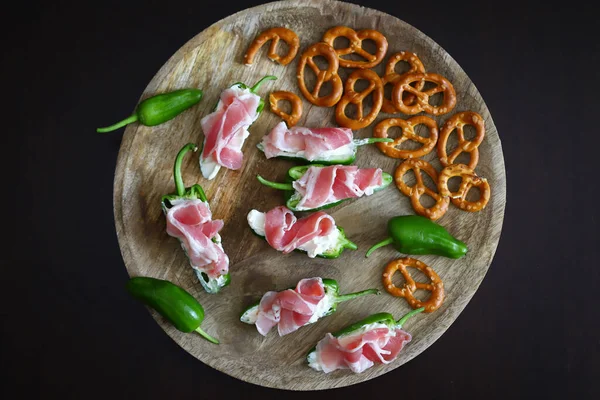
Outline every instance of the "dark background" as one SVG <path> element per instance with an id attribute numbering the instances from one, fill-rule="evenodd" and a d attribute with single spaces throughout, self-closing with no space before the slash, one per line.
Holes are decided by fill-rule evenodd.
<path id="1" fill-rule="evenodd" d="M 277 391 L 243 383 L 204 365 L 174 344 L 141 306 L 128 297 L 122 287 L 128 277 L 119 250 L 114 227 L 112 203 L 113 177 L 122 131 L 100 136 L 93 130 L 112 118 L 129 114 L 152 76 L 182 44 L 219 19 L 260 2 L 148 1 L 112 2 L 60 2 L 27 3 L 22 10 L 3 9 L 2 46 L 3 107 L 4 212 L 8 217 L 2 248 L 2 398 L 20 398 L 27 394 L 48 398 L 215 398 L 221 395 L 267 398 L 284 395 L 294 398 L 344 396 L 350 398 L 382 396 L 401 398 L 599 398 L 600 361 L 598 199 L 598 82 L 599 50 L 596 12 L 572 1 L 559 6 L 494 1 L 436 2 L 367 1 L 362 3 L 396 16 L 426 33 L 452 55 L 475 83 L 490 109 L 502 140 L 507 172 L 507 206 L 502 236 L 491 268 L 471 303 L 443 336 L 416 359 L 386 375 L 357 386 L 310 394 Z"/>

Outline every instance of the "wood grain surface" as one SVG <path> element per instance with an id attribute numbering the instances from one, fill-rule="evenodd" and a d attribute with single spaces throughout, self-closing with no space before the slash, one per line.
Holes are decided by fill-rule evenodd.
<path id="1" fill-rule="evenodd" d="M 206 309 L 204 330 L 220 339 L 221 345 L 213 345 L 195 334 L 182 334 L 152 311 L 153 316 L 170 337 L 196 358 L 218 370 L 245 381 L 264 386 L 295 390 L 314 390 L 345 386 L 370 379 L 395 369 L 420 354 L 444 333 L 468 303 L 484 277 L 497 247 L 503 222 L 506 188 L 504 163 L 500 140 L 488 109 L 476 88 L 454 59 L 427 36 L 399 19 L 381 12 L 346 3 L 330 1 L 286 1 L 267 4 L 240 12 L 221 20 L 194 37 L 173 55 L 150 82 L 140 100 L 159 93 L 190 87 L 203 88 L 205 96 L 201 103 L 170 121 L 156 127 L 128 126 L 123 137 L 114 182 L 114 213 L 118 238 L 125 264 L 131 276 L 150 276 L 170 280 L 192 293 Z M 186 156 L 182 167 L 185 185 L 200 183 L 206 191 L 215 218 L 224 220 L 223 245 L 230 258 L 231 284 L 216 295 L 206 294 L 198 282 L 177 240 L 167 235 L 165 219 L 160 206 L 160 196 L 173 192 L 172 166 L 178 150 L 187 142 L 202 143 L 201 118 L 210 112 L 222 90 L 239 81 L 252 85 L 265 74 L 277 75 L 280 79 L 264 84 L 259 93 L 266 99 L 270 91 L 287 90 L 300 94 L 296 82 L 296 67 L 299 56 L 285 68 L 266 58 L 267 46 L 263 46 L 251 67 L 243 65 L 242 56 L 256 34 L 270 27 L 285 26 L 295 31 L 301 39 L 300 52 L 319 39 L 327 29 L 337 25 L 346 25 L 358 29 L 370 28 L 380 30 L 390 42 L 387 56 L 402 50 L 416 52 L 428 72 L 440 73 L 452 82 L 457 92 L 458 105 L 451 113 L 434 118 L 440 125 L 456 112 L 468 110 L 479 112 L 485 119 L 486 136 L 480 147 L 480 160 L 475 172 L 488 179 L 492 189 L 491 201 L 481 213 L 467 213 L 453 206 L 438 222 L 467 244 L 470 250 L 466 257 L 456 260 L 433 256 L 416 257 L 436 270 L 444 282 L 447 295 L 444 304 L 433 314 L 422 314 L 409 321 L 404 328 L 414 336 L 395 362 L 388 365 L 377 365 L 361 374 L 341 370 L 326 375 L 308 368 L 304 355 L 325 334 L 376 312 L 389 312 L 399 317 L 410 309 L 405 300 L 388 296 L 381 284 L 382 270 L 389 261 L 402 256 L 390 247 L 380 249 L 366 260 L 364 254 L 368 247 L 386 236 L 386 222 L 391 216 L 413 214 L 409 200 L 393 185 L 369 197 L 345 202 L 329 211 L 360 249 L 346 252 L 337 260 L 311 259 L 300 253 L 282 255 L 252 234 L 245 217 L 252 208 L 266 211 L 284 202 L 281 193 L 261 185 L 255 178 L 258 173 L 270 180 L 281 180 L 293 162 L 267 159 L 255 146 L 281 119 L 266 110 L 250 129 L 251 134 L 244 146 L 244 164 L 240 171 L 221 170 L 215 180 L 207 181 L 200 174 L 197 154 Z M 253 326 L 238 322 L 240 312 L 267 291 L 286 289 L 302 278 L 314 276 L 338 279 L 343 293 L 375 287 L 384 291 L 381 296 L 369 296 L 342 304 L 335 314 L 281 338 L 274 332 L 263 338 Z M 385 157 L 374 145 L 359 148 L 356 163 L 359 167 L 379 167 L 391 174 L 401 160 Z M 304 111 L 299 126 L 335 126 L 332 108 L 315 107 L 303 99 Z M 355 137 L 370 137 L 375 123 L 391 115 L 380 113 L 374 124 L 355 132 Z M 434 151 L 423 158 L 440 170 L 439 162 Z M 340 69 L 343 80 L 351 70 Z M 383 67 L 381 63 L 374 70 L 381 74 Z"/>

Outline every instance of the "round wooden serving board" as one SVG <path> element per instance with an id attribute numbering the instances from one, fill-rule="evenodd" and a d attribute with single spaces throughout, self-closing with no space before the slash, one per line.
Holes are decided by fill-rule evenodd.
<path id="1" fill-rule="evenodd" d="M 174 54 L 148 85 L 142 98 L 181 88 L 196 87 L 204 90 L 205 96 L 200 103 L 167 123 L 154 127 L 131 124 L 125 131 L 119 155 L 114 185 L 114 211 L 119 244 L 130 276 L 149 276 L 169 280 L 183 287 L 198 299 L 207 313 L 202 329 L 221 340 L 220 346 L 212 344 L 193 333 L 184 335 L 152 311 L 157 322 L 179 345 L 203 363 L 242 380 L 264 386 L 295 390 L 314 390 L 345 386 L 371 379 L 399 367 L 422 352 L 444 333 L 468 303 L 484 277 L 491 262 L 500 237 L 505 205 L 505 169 L 499 137 L 487 107 L 474 85 L 456 62 L 430 38 L 401 20 L 381 12 L 342 2 L 300 0 L 266 4 L 237 13 L 216 23 L 193 38 Z M 211 111 L 222 90 L 239 81 L 252 85 L 265 74 L 276 75 L 278 80 L 264 84 L 258 92 L 265 98 L 273 90 L 288 90 L 300 94 L 296 81 L 296 66 L 303 49 L 320 40 L 325 30 L 337 25 L 380 30 L 387 38 L 389 46 L 385 61 L 374 69 L 380 74 L 389 55 L 404 50 L 415 52 L 420 57 L 427 71 L 442 74 L 454 84 L 458 99 L 457 107 L 449 114 L 434 118 L 440 127 L 449 116 L 464 110 L 476 111 L 485 118 L 486 136 L 480 148 L 480 160 L 476 170 L 479 175 L 487 178 L 492 188 L 491 200 L 483 212 L 467 213 L 452 206 L 438 222 L 468 244 L 469 252 L 463 259 L 455 260 L 433 256 L 416 257 L 433 268 L 445 282 L 446 298 L 440 309 L 430 314 L 420 314 L 409 321 L 404 328 L 414 337 L 393 363 L 375 366 L 360 374 L 344 370 L 326 374 L 312 370 L 306 364 L 305 355 L 324 335 L 376 312 L 389 312 L 398 318 L 410 309 L 405 300 L 393 297 L 383 290 L 381 278 L 383 268 L 391 260 L 402 256 L 390 246 L 380 249 L 367 259 L 363 256 L 368 247 L 386 236 L 386 222 L 392 216 L 414 214 L 409 201 L 393 184 L 372 196 L 348 201 L 328 211 L 359 247 L 357 251 L 346 251 L 336 260 L 312 259 L 301 253 L 281 254 L 251 232 L 246 220 L 247 213 L 254 208 L 264 212 L 283 203 L 282 193 L 261 185 L 256 178 L 257 173 L 274 181 L 282 180 L 293 163 L 282 160 L 267 160 L 255 145 L 281 120 L 266 109 L 250 129 L 251 134 L 244 146 L 244 164 L 240 171 L 222 169 L 213 181 L 202 179 L 198 163 L 198 153 L 188 154 L 183 162 L 183 176 L 187 187 L 198 182 L 205 188 L 215 219 L 224 219 L 223 246 L 230 258 L 231 284 L 216 295 L 207 294 L 202 288 L 177 240 L 167 235 L 165 219 L 160 206 L 161 195 L 174 192 L 172 166 L 178 150 L 188 142 L 202 143 L 201 119 Z M 303 278 L 316 276 L 337 279 L 343 293 L 372 288 L 382 289 L 381 296 L 368 296 L 341 304 L 336 313 L 284 337 L 279 337 L 275 330 L 263 338 L 253 326 L 239 322 L 239 313 L 269 290 L 284 290 Z M 283 25 L 297 32 L 301 42 L 299 55 L 286 67 L 276 64 L 266 58 L 267 46 L 263 46 L 252 66 L 244 66 L 242 57 L 251 41 L 264 29 Z M 391 174 L 401 161 L 386 157 L 374 146 L 362 146 L 355 164 L 361 167 L 378 167 Z M 303 99 L 304 112 L 299 126 L 335 126 L 332 108 L 315 107 Z M 355 132 L 355 137 L 371 137 L 374 124 Z M 423 158 L 441 170 L 435 151 Z M 380 113 L 376 122 L 391 115 Z M 344 80 L 350 70 L 340 70 Z"/>

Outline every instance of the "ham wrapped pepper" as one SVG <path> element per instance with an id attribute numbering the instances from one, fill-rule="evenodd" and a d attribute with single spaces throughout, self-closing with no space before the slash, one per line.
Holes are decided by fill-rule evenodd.
<path id="1" fill-rule="evenodd" d="M 324 165 L 332 165 L 337 164 L 346 165 L 351 164 L 355 161 L 357 148 L 363 145 L 381 142 L 393 142 L 392 138 L 376 138 L 354 139 L 352 129 L 335 127 L 319 128 L 293 127 L 288 129 L 285 122 L 280 122 L 269 134 L 264 136 L 261 142 L 256 146 L 263 152 L 267 158 L 280 158 L 312 162 L 317 162 Z"/>
<path id="2" fill-rule="evenodd" d="M 295 288 L 291 288 L 280 292 L 272 291 L 265 293 L 259 302 L 249 307 L 241 314 L 240 321 L 249 324 L 254 324 L 261 335 L 266 336 L 271 329 L 276 326 L 280 336 L 284 336 L 297 330 L 301 327 L 315 322 L 335 312 L 339 303 L 369 294 L 379 294 L 378 289 L 370 289 L 344 295 L 339 295 L 339 285 L 335 280 L 316 277 L 300 280 Z"/>
<path id="3" fill-rule="evenodd" d="M 392 181 L 392 176 L 384 172 L 379 168 L 359 168 L 355 166 L 347 166 L 339 165 L 327 166 L 315 164 L 293 167 L 288 172 L 288 178 L 291 182 L 281 183 L 268 181 L 258 174 L 257 179 L 266 186 L 286 192 L 286 207 L 293 211 L 315 211 L 332 207 L 346 200 L 370 195 L 388 186 Z"/>
<path id="4" fill-rule="evenodd" d="M 327 373 L 340 369 L 349 369 L 355 373 L 360 373 L 376 364 L 387 364 L 394 361 L 405 345 L 411 341 L 412 336 L 401 328 L 408 318 L 423 311 L 423 307 L 410 312 L 396 322 L 390 313 L 381 313 L 375 314 L 351 325 L 335 333 L 327 333 L 309 353 L 307 357 L 307 364 L 315 370 Z"/>
<path id="5" fill-rule="evenodd" d="M 204 139 L 202 151 L 200 158 L 200 166 L 203 176 L 210 180 L 214 179 L 221 167 L 236 170 L 241 169 L 243 158 L 242 147 L 249 134 L 248 128 L 257 119 L 264 108 L 264 100 L 255 93 L 264 81 L 277 79 L 273 76 L 265 76 L 253 86 L 249 87 L 242 83 L 237 83 L 222 92 L 219 100 L 213 112 L 202 119 L 201 124 L 204 135 Z"/>
<path id="6" fill-rule="evenodd" d="M 216 293 L 222 288 L 230 283 L 229 266 L 229 259 L 223 249 L 219 232 L 223 226 L 223 220 L 212 220 L 212 214 L 205 194 L 201 186 L 196 184 L 188 188 L 184 186 L 181 174 L 181 164 L 185 154 L 190 150 L 197 151 L 197 146 L 190 142 L 179 151 L 174 166 L 174 177 L 176 188 L 176 193 L 163 196 L 161 200 L 162 208 L 167 220 L 167 233 L 179 240 L 189 260 L 190 264 L 196 273 L 201 284 L 208 293 Z"/>
<path id="7" fill-rule="evenodd" d="M 320 211 L 299 219 L 294 215 L 292 211 L 283 206 L 279 206 L 265 213 L 255 210 L 251 210 L 247 217 L 248 222 L 255 234 L 265 239 L 271 247 L 286 254 L 295 251 L 304 252 L 311 258 L 318 257 L 331 259 L 339 257 L 344 249 L 357 250 L 357 245 L 347 239 L 343 228 L 336 226 L 334 219 L 324 212 Z"/>

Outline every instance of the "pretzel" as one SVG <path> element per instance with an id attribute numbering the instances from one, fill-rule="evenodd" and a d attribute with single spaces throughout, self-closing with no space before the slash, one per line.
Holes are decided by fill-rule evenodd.
<path id="1" fill-rule="evenodd" d="M 405 74 L 394 86 L 391 97 L 392 103 L 396 109 L 405 114 L 412 115 L 416 114 L 422 111 L 435 115 L 441 115 L 449 112 L 456 106 L 456 93 L 452 84 L 445 78 L 440 75 L 433 73 L 416 73 L 414 74 Z M 424 82 L 431 82 L 437 84 L 437 87 L 422 91 L 410 85 L 419 81 Z M 443 103 L 439 106 L 434 106 L 429 104 L 430 97 L 439 92 L 443 92 Z M 414 104 L 408 105 L 403 101 L 403 97 L 406 92 L 410 93 L 416 96 L 416 100 Z"/>
<path id="2" fill-rule="evenodd" d="M 343 86 L 342 81 L 338 74 L 339 64 L 337 55 L 332 47 L 325 43 L 320 42 L 309 46 L 301 56 L 297 69 L 297 77 L 300 90 L 306 99 L 313 104 L 324 107 L 330 107 L 336 104 L 340 100 L 343 90 Z M 304 69 L 306 65 L 311 68 L 317 77 L 317 81 L 311 93 L 309 92 L 304 81 Z M 317 56 L 323 56 L 328 62 L 328 66 L 326 70 L 320 70 L 312 59 Z M 330 94 L 319 98 L 319 92 L 323 84 L 329 81 L 332 83 L 332 90 Z"/>
<path id="3" fill-rule="evenodd" d="M 465 211 L 474 212 L 482 210 L 487 204 L 490 198 L 491 192 L 490 186 L 486 179 L 478 176 L 472 169 L 463 164 L 453 164 L 444 168 L 440 174 L 438 184 L 441 196 L 449 197 L 454 205 Z M 456 176 L 460 176 L 462 180 L 457 192 L 451 193 L 448 187 L 448 180 Z M 467 194 L 472 187 L 477 187 L 480 191 L 480 197 L 476 202 L 466 201 Z"/>
<path id="4" fill-rule="evenodd" d="M 356 31 L 351 28 L 343 26 L 336 26 L 328 30 L 324 35 L 322 41 L 333 47 L 335 39 L 339 37 L 346 37 L 350 42 L 348 48 L 335 49 L 338 56 L 340 66 L 347 68 L 353 68 L 366 69 L 371 68 L 379 64 L 383 59 L 388 47 L 388 42 L 384 35 L 375 30 L 367 29 Z M 377 49 L 374 55 L 362 48 L 362 41 L 367 39 L 374 40 Z M 342 59 L 342 55 L 357 54 L 367 61 L 361 61 Z"/>
<path id="5" fill-rule="evenodd" d="M 396 297 L 404 297 L 413 309 L 425 307 L 424 312 L 430 313 L 436 310 L 442 305 L 445 295 L 443 283 L 441 279 L 433 269 L 422 262 L 412 258 L 408 257 L 394 260 L 387 264 L 382 277 L 383 284 L 387 292 Z M 408 271 L 407 267 L 412 267 L 417 269 L 427 276 L 431 281 L 431 283 L 416 282 Z M 415 290 L 424 290 L 432 292 L 427 301 L 421 301 L 414 297 Z M 392 277 L 399 270 L 406 282 L 401 287 L 395 286 L 392 281 Z"/>
<path id="6" fill-rule="evenodd" d="M 282 65 L 287 65 L 293 60 L 297 53 L 299 48 L 299 39 L 295 32 L 283 27 L 275 27 L 267 30 L 259 34 L 251 44 L 244 56 L 244 63 L 247 65 L 252 65 L 255 55 L 264 44 L 270 40 L 272 40 L 267 56 L 272 60 Z M 283 56 L 278 56 L 276 49 L 280 39 L 287 43 L 289 48 L 287 54 Z"/>
<path id="7" fill-rule="evenodd" d="M 383 99 L 383 86 L 380 78 L 374 71 L 366 69 L 359 69 L 352 72 L 345 82 L 344 94 L 336 107 L 335 115 L 337 124 L 354 130 L 364 128 L 373 122 L 377 116 L 381 108 Z M 363 101 L 371 92 L 373 95 L 373 103 L 370 112 L 365 116 L 363 116 Z M 354 90 L 355 83 L 361 79 L 369 81 L 369 87 L 359 93 Z M 349 118 L 345 113 L 346 106 L 350 103 L 356 105 L 356 119 Z"/>
<path id="8" fill-rule="evenodd" d="M 465 152 L 470 154 L 469 168 L 474 169 L 478 163 L 479 155 L 478 147 L 484 139 L 485 131 L 484 119 L 479 114 L 469 111 L 457 113 L 446 121 L 441 130 L 440 137 L 438 144 L 437 151 L 440 161 L 443 166 L 447 166 L 453 164 L 458 155 Z M 449 137 L 455 129 L 458 136 L 458 145 L 448 156 L 446 150 L 447 142 Z M 471 141 L 465 140 L 463 126 L 470 125 L 476 129 L 476 137 Z"/>
<path id="9" fill-rule="evenodd" d="M 450 202 L 449 198 L 433 191 L 425 185 L 421 176 L 421 171 L 423 171 L 431 177 L 434 182 L 438 183 L 438 175 L 433 166 L 424 160 L 416 159 L 407 159 L 396 168 L 394 177 L 396 185 L 403 194 L 410 197 L 413 208 L 417 214 L 424 216 L 432 220 L 436 220 L 443 216 L 447 210 Z M 416 180 L 415 186 L 409 187 L 402 179 L 404 174 L 409 170 L 413 170 Z M 430 208 L 425 208 L 420 202 L 420 198 L 423 194 L 427 194 L 436 201 L 435 205 Z"/>
<path id="10" fill-rule="evenodd" d="M 381 121 L 375 126 L 373 136 L 380 138 L 387 138 L 389 128 L 396 126 L 401 127 L 402 133 L 399 137 L 395 138 L 394 142 L 384 143 L 376 143 L 379 150 L 389 157 L 409 159 L 423 156 L 429 153 L 435 146 L 438 139 L 438 130 L 437 123 L 432 119 L 426 116 L 416 116 L 405 120 L 397 118 L 386 119 Z M 406 140 L 411 140 L 422 144 L 421 148 L 414 150 L 403 150 L 398 147 Z M 415 133 L 414 127 L 421 124 L 427 126 L 429 130 L 429 137 L 424 137 Z"/>
<path id="11" fill-rule="evenodd" d="M 287 91 L 275 91 L 270 94 L 269 99 L 270 107 L 272 112 L 280 117 L 285 120 L 288 127 L 291 127 L 297 124 L 302 114 L 302 103 L 300 98 L 295 94 L 291 92 Z M 288 114 L 279 109 L 277 103 L 281 100 L 286 100 L 290 102 L 292 110 L 290 114 Z"/>
<path id="12" fill-rule="evenodd" d="M 389 58 L 385 68 L 385 74 L 383 79 L 382 79 L 384 86 L 389 83 L 394 84 L 398 82 L 400 78 L 407 74 L 416 73 L 425 73 L 425 69 L 422 63 L 415 53 L 402 51 L 393 55 Z M 384 97 L 384 103 L 381 110 L 388 113 L 397 113 L 398 111 L 394 106 L 391 101 Z M 401 61 L 406 61 L 409 65 L 410 69 L 402 74 L 397 74 L 395 70 L 396 64 Z M 405 105 L 411 105 L 415 103 L 416 98 L 413 94 L 407 93 L 405 94 L 403 101 Z M 420 91 L 425 85 L 424 81 L 418 81 L 414 87 Z"/>

